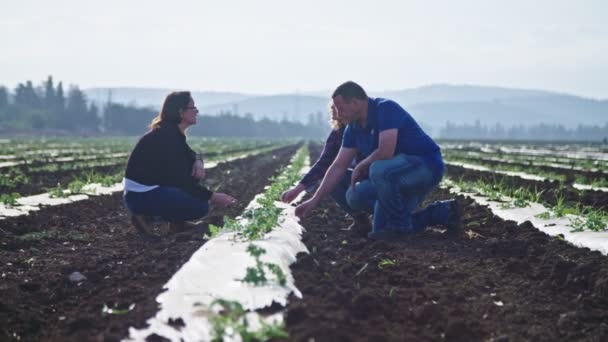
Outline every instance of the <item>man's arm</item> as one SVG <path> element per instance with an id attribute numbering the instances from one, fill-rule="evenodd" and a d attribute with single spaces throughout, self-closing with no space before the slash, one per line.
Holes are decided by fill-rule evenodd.
<path id="1" fill-rule="evenodd" d="M 356 155 L 356 149 L 352 148 L 346 148 L 342 147 L 339 151 L 337 157 L 328 169 L 319 187 L 311 199 L 299 205 L 296 209 L 296 215 L 302 217 L 306 215 L 308 211 L 317 206 L 321 199 L 323 199 L 327 194 L 331 192 L 340 181 L 344 175 L 349 166 Z"/>
<path id="2" fill-rule="evenodd" d="M 398 129 L 389 129 L 379 133 L 379 139 L 378 148 L 367 157 L 359 163 L 357 165 L 353 171 L 351 182 L 351 186 L 357 182 L 361 176 L 369 172 L 369 167 L 374 161 L 390 159 L 394 156 L 395 149 L 397 142 Z"/>

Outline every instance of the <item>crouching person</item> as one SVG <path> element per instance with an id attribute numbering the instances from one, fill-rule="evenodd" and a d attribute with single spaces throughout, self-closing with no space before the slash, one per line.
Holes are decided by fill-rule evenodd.
<path id="1" fill-rule="evenodd" d="M 338 119 L 336 107 L 332 104 L 330 107 L 331 120 L 330 121 L 332 129 L 327 139 L 321 154 L 319 158 L 307 173 L 296 186 L 284 192 L 281 197 L 281 201 L 288 203 L 292 202 L 302 191 L 312 192 L 323 178 L 329 167 L 334 161 L 340 149 L 345 128 L 345 123 Z M 369 219 L 369 214 L 362 212 L 353 212 L 347 204 L 346 195 L 350 182 L 350 170 L 348 170 L 346 175 L 343 180 L 336 185 L 331 193 L 331 197 L 333 198 L 340 208 L 344 210 L 353 220 L 352 224 L 346 229 L 356 235 L 367 235 L 371 229 L 371 223 Z M 353 163 L 357 161 L 353 159 Z"/>
<path id="2" fill-rule="evenodd" d="M 423 231 L 428 225 L 443 224 L 452 232 L 457 232 L 460 228 L 461 208 L 455 200 L 434 202 L 426 208 L 413 213 L 419 203 L 439 184 L 444 172 L 444 165 L 439 147 L 419 126 L 409 114 L 394 101 L 380 98 L 369 98 L 361 86 L 349 81 L 339 86 L 332 95 L 333 102 L 338 112 L 338 117 L 348 123 L 338 155 L 328 170 L 319 188 L 311 199 L 296 207 L 296 214 L 301 217 L 318 205 L 319 201 L 344 179 L 348 165 L 358 152 L 366 158 L 358 163 L 351 175 L 350 186 L 346 194 L 347 202 L 352 211 L 373 213 L 373 229 L 367 236 L 372 239 L 395 239 L 410 233 Z"/>
<path id="3" fill-rule="evenodd" d="M 236 203 L 235 199 L 225 194 L 211 192 L 198 182 L 205 176 L 203 160 L 187 145 L 185 131 L 190 126 L 196 124 L 198 111 L 189 92 L 173 92 L 166 97 L 161 111 L 151 124 L 150 129 L 137 143 L 129 157 L 123 182 L 124 186 L 124 203 L 132 214 L 131 221 L 139 234 L 146 239 L 159 239 L 151 233 L 150 225 L 151 217 L 160 217 L 169 222 L 171 231 L 179 231 L 188 227 L 188 221 L 195 220 L 207 215 L 210 204 L 222 207 Z"/>

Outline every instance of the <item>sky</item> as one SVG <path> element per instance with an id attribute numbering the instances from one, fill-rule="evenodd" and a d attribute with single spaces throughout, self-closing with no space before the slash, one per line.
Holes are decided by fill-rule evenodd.
<path id="1" fill-rule="evenodd" d="M 481 85 L 550 90 L 598 99 L 608 99 L 608 25 L 604 24 L 608 13 L 608 0 L 457 0 L 392 1 L 326 0 L 322 1 L 260 0 L 187 1 L 93 0 L 18 1 L 0 0 L 0 84 L 11 88 L 28 79 L 38 84 L 50 74 L 57 80 L 83 88 L 100 87 L 149 87 L 242 92 L 264 94 L 316 91 L 332 89 L 345 80 L 353 80 L 372 91 L 407 89 L 438 83 Z"/>

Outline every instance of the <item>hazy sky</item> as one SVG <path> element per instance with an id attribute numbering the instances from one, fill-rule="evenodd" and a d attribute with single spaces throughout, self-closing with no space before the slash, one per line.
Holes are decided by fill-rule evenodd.
<path id="1" fill-rule="evenodd" d="M 352 79 L 371 90 L 403 89 L 436 83 L 493 85 L 553 90 L 598 98 L 608 98 L 608 0 L 558 0 L 358 1 L 220 0 L 178 1 L 93 0 L 17 1 L 2 0 L 0 7 L 0 84 L 12 87 L 28 79 L 38 83 L 48 75 L 83 88 L 113 86 L 161 87 L 258 93 L 278 93 L 331 89 L 344 80 Z"/>

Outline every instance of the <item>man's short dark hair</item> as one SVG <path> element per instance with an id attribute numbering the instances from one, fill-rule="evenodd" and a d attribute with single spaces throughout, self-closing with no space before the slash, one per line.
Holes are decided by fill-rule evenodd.
<path id="1" fill-rule="evenodd" d="M 346 101 L 349 101 L 355 98 L 363 100 L 367 99 L 368 97 L 364 89 L 358 84 L 352 81 L 347 81 L 338 86 L 335 90 L 332 95 L 332 99 L 339 95 Z"/>

